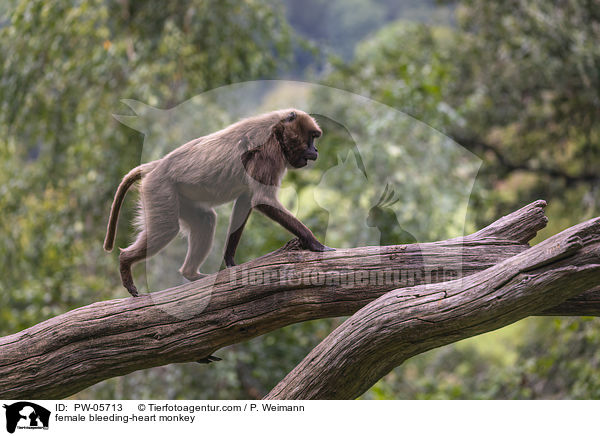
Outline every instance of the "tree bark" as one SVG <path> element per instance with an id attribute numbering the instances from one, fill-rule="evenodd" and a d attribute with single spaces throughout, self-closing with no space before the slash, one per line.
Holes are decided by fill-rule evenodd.
<path id="1" fill-rule="evenodd" d="M 600 217 L 568 229 L 527 250 L 488 269 L 454 281 L 399 289 L 389 292 L 356 312 L 325 339 L 264 398 L 269 399 L 354 399 L 363 393 L 379 379 L 408 358 L 428 350 L 502 327 L 536 313 L 550 312 L 564 300 L 590 290 L 595 302 L 600 288 Z M 563 309 L 553 311 L 562 312 L 569 304 L 563 304 Z"/>
<path id="2" fill-rule="evenodd" d="M 555 306 L 548 309 L 546 309 L 534 314 L 541 316 L 600 316 L 600 289 L 598 290 L 585 292 L 570 298 Z"/>
<path id="3" fill-rule="evenodd" d="M 203 361 L 216 350 L 296 322 L 335 316 L 349 315 L 390 290 L 423 283 L 435 283 L 463 277 L 487 269 L 501 261 L 528 250 L 528 241 L 548 222 L 543 213 L 544 201 L 537 201 L 499 220 L 475 234 L 440 242 L 384 247 L 365 247 L 322 253 L 300 251 L 295 241 L 275 252 L 237 267 L 231 268 L 189 284 L 139 297 L 98 302 L 72 311 L 40 323 L 23 331 L 0 339 L 0 398 L 62 398 L 102 380 L 141 369 L 177 362 Z M 562 314 L 571 309 L 579 313 L 585 310 L 578 300 L 557 308 Z"/>

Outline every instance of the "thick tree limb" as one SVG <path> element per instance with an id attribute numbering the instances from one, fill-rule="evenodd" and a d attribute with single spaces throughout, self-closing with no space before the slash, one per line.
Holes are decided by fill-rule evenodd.
<path id="1" fill-rule="evenodd" d="M 526 250 L 528 242 L 547 222 L 543 213 L 544 201 L 538 201 L 519 210 L 473 235 L 441 242 L 385 247 L 365 247 L 325 253 L 315 253 L 295 250 L 293 243 L 269 255 L 183 286 L 134 298 L 98 302 L 50 319 L 14 335 L 0 338 L 0 398 L 62 398 L 100 381 L 140 369 L 172 363 L 205 360 L 216 350 L 293 323 L 325 317 L 349 315 L 390 290 L 415 284 L 438 282 L 475 273 Z"/>
<path id="2" fill-rule="evenodd" d="M 566 230 L 524 252 L 488 269 L 458 280 L 430 285 L 423 285 L 391 291 L 359 310 L 326 338 L 291 372 L 267 395 L 266 399 L 353 399 L 364 392 L 384 375 L 410 357 L 434 348 L 502 327 L 532 314 L 552 308 L 566 299 L 593 290 L 595 299 L 600 286 L 600 217 Z"/>
<path id="3" fill-rule="evenodd" d="M 600 289 L 597 290 L 585 292 L 579 295 L 572 297 L 553 307 L 543 310 L 535 315 L 567 316 L 600 316 Z"/>

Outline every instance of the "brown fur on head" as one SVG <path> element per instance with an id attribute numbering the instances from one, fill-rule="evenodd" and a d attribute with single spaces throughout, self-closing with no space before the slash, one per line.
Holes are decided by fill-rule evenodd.
<path id="1" fill-rule="evenodd" d="M 291 110 L 271 127 L 271 132 L 265 143 L 260 146 L 249 150 L 242 155 L 242 162 L 248 174 L 255 180 L 266 186 L 278 186 L 286 168 L 301 168 L 307 165 L 308 160 L 317 160 L 318 152 L 314 144 L 314 139 L 320 137 L 322 132 L 315 120 L 306 113 L 296 110 Z"/>
<path id="2" fill-rule="evenodd" d="M 318 156 L 318 152 L 314 144 L 314 139 L 322 136 L 322 131 L 314 119 L 307 114 L 301 112 L 291 111 L 287 116 L 276 124 L 273 128 L 273 132 L 282 150 L 288 165 L 293 168 L 301 168 L 307 165 L 308 160 L 316 160 Z"/>

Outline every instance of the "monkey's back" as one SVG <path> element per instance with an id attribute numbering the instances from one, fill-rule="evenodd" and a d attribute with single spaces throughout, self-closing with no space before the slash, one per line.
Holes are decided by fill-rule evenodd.
<path id="1" fill-rule="evenodd" d="M 296 109 L 286 109 L 263 114 L 255 117 L 244 119 L 221 130 L 193 140 L 179 147 L 160 160 L 153 172 L 155 177 L 163 178 L 172 183 L 176 184 L 180 194 L 191 200 L 204 203 L 208 206 L 218 205 L 234 200 L 247 190 L 248 176 L 244 167 L 242 159 L 244 153 L 265 143 L 271 133 L 271 127 L 283 117 L 291 111 L 303 112 Z"/>

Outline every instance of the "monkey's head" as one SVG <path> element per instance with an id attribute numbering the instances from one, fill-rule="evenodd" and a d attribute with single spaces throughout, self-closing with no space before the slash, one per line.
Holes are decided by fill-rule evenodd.
<path id="1" fill-rule="evenodd" d="M 322 135 L 322 131 L 314 119 L 306 113 L 298 110 L 292 110 L 273 127 L 273 132 L 282 150 L 289 167 L 294 168 L 301 168 L 307 165 L 309 160 L 316 160 L 318 156 L 318 151 L 314 144 L 315 139 Z"/>

